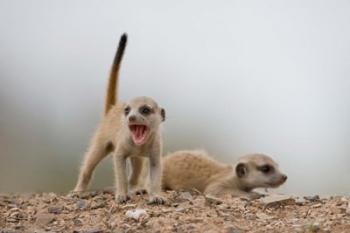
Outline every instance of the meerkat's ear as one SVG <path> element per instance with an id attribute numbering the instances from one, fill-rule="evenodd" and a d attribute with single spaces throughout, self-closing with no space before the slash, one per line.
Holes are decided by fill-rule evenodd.
<path id="1" fill-rule="evenodd" d="M 240 164 L 237 164 L 235 169 L 236 171 L 237 176 L 240 178 L 241 178 L 247 174 L 248 173 L 248 169 L 246 165 L 247 164 L 242 163 L 238 163 Z"/>
<path id="2" fill-rule="evenodd" d="M 166 117 L 166 114 L 165 109 L 161 108 L 160 112 L 162 119 L 162 121 L 165 121 Z"/>

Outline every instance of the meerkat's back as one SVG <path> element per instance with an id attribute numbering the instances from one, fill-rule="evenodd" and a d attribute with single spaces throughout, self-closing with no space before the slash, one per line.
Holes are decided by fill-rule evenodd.
<path id="1" fill-rule="evenodd" d="M 206 187 L 213 177 L 214 175 L 232 170 L 232 167 L 218 162 L 209 157 L 204 151 L 178 151 L 166 156 L 163 160 L 163 189 L 170 189 L 174 190 L 195 188 L 199 191 L 203 192 Z"/>

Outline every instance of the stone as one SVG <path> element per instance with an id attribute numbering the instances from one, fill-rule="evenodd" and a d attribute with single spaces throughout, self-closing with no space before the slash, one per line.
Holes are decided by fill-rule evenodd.
<path id="1" fill-rule="evenodd" d="M 73 219 L 73 222 L 75 226 L 82 226 L 83 224 L 81 220 L 76 218 L 77 219 Z"/>
<path id="2" fill-rule="evenodd" d="M 346 214 L 349 215 L 350 215 L 350 202 L 349 202 L 346 209 Z"/>
<path id="3" fill-rule="evenodd" d="M 186 209 L 184 207 L 178 206 L 180 207 L 176 207 L 175 211 L 178 212 L 183 212 L 181 213 L 185 212 Z"/>
<path id="4" fill-rule="evenodd" d="M 292 227 L 294 228 L 294 232 L 301 233 L 305 232 L 304 231 L 303 227 L 301 226 L 303 225 L 293 225 Z"/>
<path id="5" fill-rule="evenodd" d="M 17 233 L 17 231 L 10 229 L 5 229 L 7 228 L 3 229 L 0 229 L 0 233 Z"/>
<path id="6" fill-rule="evenodd" d="M 320 230 L 320 226 L 319 223 L 315 223 L 311 224 L 308 224 L 304 226 L 304 229 L 308 231 L 314 232 L 318 232 Z"/>
<path id="7" fill-rule="evenodd" d="M 173 209 L 169 208 L 162 208 L 162 212 L 164 213 L 168 213 L 173 212 Z"/>
<path id="8" fill-rule="evenodd" d="M 101 233 L 105 232 L 98 227 L 91 227 L 93 228 L 88 228 L 80 232 L 85 233 Z"/>
<path id="9" fill-rule="evenodd" d="M 88 206 L 88 202 L 86 200 L 80 199 L 79 199 L 76 204 L 76 207 L 79 209 L 86 209 Z"/>
<path id="10" fill-rule="evenodd" d="M 226 233 L 239 233 L 243 232 L 239 229 L 233 226 L 231 226 L 225 229 L 226 231 Z"/>
<path id="11" fill-rule="evenodd" d="M 60 214 L 62 212 L 63 208 L 62 206 L 52 206 L 48 208 L 48 212 L 51 213 L 56 214 Z"/>
<path id="12" fill-rule="evenodd" d="M 320 200 L 320 199 L 319 195 L 315 195 L 313 196 L 305 196 L 304 199 L 310 201 L 311 202 L 315 202 Z"/>
<path id="13" fill-rule="evenodd" d="M 295 197 L 296 204 L 299 205 L 304 205 L 306 203 L 306 199 L 302 197 L 297 197 L 296 199 Z"/>
<path id="14" fill-rule="evenodd" d="M 113 230 L 112 233 L 124 233 L 125 231 L 124 230 L 120 228 L 117 228 Z"/>
<path id="15" fill-rule="evenodd" d="M 179 203 L 174 203 L 170 206 L 174 207 L 178 207 L 179 205 Z"/>
<path id="16" fill-rule="evenodd" d="M 134 208 L 138 205 L 134 204 L 126 204 L 122 206 L 121 205 L 121 209 L 127 209 Z"/>
<path id="17" fill-rule="evenodd" d="M 105 203 L 103 200 L 100 200 L 96 201 L 92 203 L 90 208 L 92 209 L 96 209 L 105 207 L 106 204 Z"/>
<path id="18" fill-rule="evenodd" d="M 193 200 L 193 197 L 190 192 L 181 192 L 179 197 L 182 199 L 190 201 Z"/>
<path id="19" fill-rule="evenodd" d="M 82 199 L 88 199 L 96 196 L 98 193 L 97 191 L 93 191 L 91 192 L 84 192 L 79 194 L 79 197 Z"/>
<path id="20" fill-rule="evenodd" d="M 321 205 L 323 204 L 320 203 L 312 205 L 313 208 L 319 208 L 323 206 Z"/>
<path id="21" fill-rule="evenodd" d="M 38 215 L 37 213 L 36 219 L 36 223 L 39 225 L 45 226 L 54 221 L 55 217 L 53 214 L 39 213 Z"/>
<path id="22" fill-rule="evenodd" d="M 246 214 L 245 218 L 246 216 L 246 219 L 251 220 L 256 220 L 256 215 L 251 213 L 247 213 L 249 214 Z"/>
<path id="23" fill-rule="evenodd" d="M 129 218 L 131 218 L 137 220 L 142 216 L 147 214 L 146 210 L 142 209 L 136 209 L 132 210 L 128 210 L 125 215 Z"/>
<path id="24" fill-rule="evenodd" d="M 256 215 L 259 219 L 266 220 L 272 219 L 273 217 L 268 215 L 264 213 L 257 213 Z"/>
<path id="25" fill-rule="evenodd" d="M 295 199 L 291 196 L 289 195 L 285 195 L 276 194 L 268 196 L 260 199 L 261 203 L 263 204 L 265 208 L 276 207 L 278 207 L 282 205 L 292 205 L 296 203 Z"/>
<path id="26" fill-rule="evenodd" d="M 207 195 L 205 195 L 205 200 L 207 204 L 218 205 L 222 204 L 223 202 L 222 200 L 213 196 Z"/>

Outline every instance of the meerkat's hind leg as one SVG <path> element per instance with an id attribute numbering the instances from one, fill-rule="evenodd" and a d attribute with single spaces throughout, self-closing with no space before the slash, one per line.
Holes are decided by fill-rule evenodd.
<path id="1" fill-rule="evenodd" d="M 92 176 L 94 170 L 97 164 L 110 152 L 111 148 L 111 146 L 105 145 L 95 140 L 96 141 L 93 141 L 85 155 L 84 158 L 80 171 L 77 183 L 74 189 L 75 192 L 79 192 L 84 191 L 87 187 Z"/>
<path id="2" fill-rule="evenodd" d="M 130 157 L 131 169 L 131 174 L 129 180 L 129 191 L 131 194 L 135 194 L 139 195 L 148 193 L 144 186 L 145 184 L 144 179 L 145 178 L 140 176 L 145 176 L 144 168 L 144 164 L 145 160 L 144 158 L 137 156 L 133 156 L 135 157 Z"/>

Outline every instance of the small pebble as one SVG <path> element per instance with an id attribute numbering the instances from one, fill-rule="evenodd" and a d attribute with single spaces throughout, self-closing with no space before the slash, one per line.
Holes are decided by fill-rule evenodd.
<path id="1" fill-rule="evenodd" d="M 128 210 L 125 215 L 129 218 L 131 218 L 137 220 L 142 216 L 147 214 L 146 211 L 147 210 L 141 209 L 135 209 L 133 210 Z"/>
<path id="2" fill-rule="evenodd" d="M 51 206 L 53 207 L 49 207 L 48 210 L 49 213 L 58 214 L 60 214 L 62 212 L 63 208 L 59 206 Z"/>

